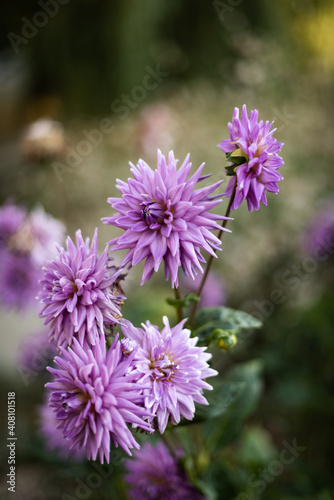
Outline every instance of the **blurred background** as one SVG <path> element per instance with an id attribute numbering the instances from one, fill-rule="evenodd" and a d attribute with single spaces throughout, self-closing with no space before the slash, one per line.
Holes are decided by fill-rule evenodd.
<path id="1" fill-rule="evenodd" d="M 332 0 L 266 0 L 184 1 L 177 2 L 88 0 L 2 1 L 0 21 L 0 148 L 0 204 L 11 202 L 32 210 L 39 206 L 64 224 L 71 238 L 79 227 L 87 237 L 98 227 L 101 248 L 119 232 L 99 220 L 113 213 L 106 198 L 117 195 L 115 178 L 126 180 L 130 176 L 128 163 L 142 158 L 154 168 L 157 148 L 166 154 L 171 148 L 181 162 L 189 151 L 194 168 L 206 161 L 205 173 L 213 173 L 211 180 L 225 179 L 225 157 L 216 144 L 228 137 L 227 126 L 235 107 L 258 108 L 261 119 L 275 121 L 277 139 L 284 142 L 281 193 L 268 196 L 268 206 L 250 214 L 244 205 L 233 213 L 232 234 L 224 235 L 223 251 L 214 265 L 210 291 L 219 304 L 242 309 L 264 320 L 264 328 L 241 339 L 234 351 L 214 353 L 222 374 L 239 363 L 257 359 L 262 363 L 261 388 L 252 412 L 243 423 L 237 437 L 217 454 L 218 473 L 212 478 L 217 499 L 332 500 L 334 496 L 331 456 L 333 448 L 334 325 L 334 181 L 332 159 L 334 123 L 334 6 Z M 32 499 L 76 498 L 74 477 L 85 477 L 90 465 L 67 464 L 46 451 L 38 431 L 36 407 L 43 401 L 44 370 L 35 367 L 27 376 L 20 363 L 24 342 L 43 327 L 36 304 L 21 311 L 3 304 L 0 311 L 2 340 L 0 352 L 2 427 L 6 428 L 6 392 L 17 391 L 18 461 L 17 498 Z M 125 283 L 127 300 L 122 313 L 137 325 L 148 319 L 160 326 L 162 314 L 175 314 L 164 299 L 172 294 L 161 272 L 143 287 L 139 287 L 142 266 L 131 271 Z M 288 442 L 303 447 L 294 461 L 277 474 L 270 473 L 263 491 L 254 484 Z M 89 498 L 112 498 L 103 484 Z M 115 473 L 115 491 L 123 490 Z M 2 448 L 0 458 L 6 466 L 6 450 Z M 0 491 L 6 497 L 7 486 L 3 480 Z M 218 209 L 224 214 L 227 201 Z"/>

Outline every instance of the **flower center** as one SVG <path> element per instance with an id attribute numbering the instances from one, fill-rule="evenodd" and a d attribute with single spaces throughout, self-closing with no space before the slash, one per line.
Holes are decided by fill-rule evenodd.
<path id="1" fill-rule="evenodd" d="M 145 222 L 150 225 L 153 224 L 157 223 L 161 224 L 163 221 L 163 212 L 162 208 L 158 203 L 152 202 L 143 202 L 141 203 L 142 211 L 142 217 Z"/>
<path id="2" fill-rule="evenodd" d="M 81 392 L 65 393 L 61 394 L 61 402 L 62 400 L 61 406 L 63 410 L 67 413 L 77 412 L 81 412 L 91 398 L 89 394 L 79 391 Z"/>
<path id="3" fill-rule="evenodd" d="M 178 368 L 178 367 L 169 356 L 156 346 L 153 350 L 157 352 L 152 352 L 151 361 L 149 365 L 151 372 L 151 376 L 153 379 L 157 379 L 170 380 L 170 378 L 173 374 Z M 160 353 L 158 351 L 159 349 Z"/>
<path id="4" fill-rule="evenodd" d="M 173 211 L 170 200 L 167 200 L 167 203 L 164 204 L 160 204 L 154 201 L 149 202 L 145 201 L 140 204 L 141 208 L 141 212 L 142 218 L 149 226 L 153 225 L 152 229 L 155 229 L 163 224 L 170 224 L 173 220 Z"/>
<path id="5" fill-rule="evenodd" d="M 65 277 L 62 277 L 59 281 L 60 286 L 63 293 L 65 294 L 69 297 L 73 297 L 74 293 L 78 293 L 78 287 L 75 281 L 69 279 Z"/>

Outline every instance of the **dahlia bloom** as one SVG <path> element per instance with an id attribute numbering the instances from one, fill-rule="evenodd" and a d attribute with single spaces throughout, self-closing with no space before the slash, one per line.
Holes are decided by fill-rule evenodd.
<path id="1" fill-rule="evenodd" d="M 49 340 L 48 331 L 45 327 L 43 329 L 31 335 L 27 335 L 19 346 L 17 354 L 17 369 L 27 380 L 31 376 L 36 376 L 43 373 L 45 371 L 46 367 L 53 359 L 57 352 L 57 348 L 54 342 Z"/>
<path id="2" fill-rule="evenodd" d="M 60 458 L 73 460 L 78 462 L 83 461 L 86 457 L 85 450 L 76 448 L 70 449 L 71 442 L 63 437 L 61 429 L 57 429 L 57 420 L 56 415 L 52 408 L 48 404 L 48 400 L 46 400 L 42 405 L 38 407 L 38 421 L 39 433 L 44 440 L 46 449 L 57 454 Z"/>
<path id="3" fill-rule="evenodd" d="M 249 211 L 260 209 L 260 202 L 267 206 L 266 191 L 277 194 L 279 189 L 276 183 L 284 178 L 277 171 L 284 163 L 282 159 L 278 154 L 284 144 L 278 141 L 272 136 L 276 129 L 270 130 L 273 122 L 258 120 L 258 110 L 252 110 L 248 119 L 246 104 L 242 109 L 241 117 L 239 120 L 239 109 L 235 108 L 232 122 L 227 125 L 231 137 L 221 142 L 219 146 L 232 164 L 227 169 L 228 174 L 233 176 L 230 181 L 224 195 L 230 197 L 236 181 L 237 183 L 235 195 L 231 209 L 237 209 L 246 198 Z"/>
<path id="4" fill-rule="evenodd" d="M 0 246 L 6 246 L 10 237 L 18 232 L 24 221 L 26 217 L 26 211 L 22 208 L 11 203 L 7 203 L 2 207 L 0 209 Z"/>
<path id="5" fill-rule="evenodd" d="M 48 262 L 44 270 L 44 276 L 40 283 L 42 288 L 38 298 L 45 304 L 40 314 L 41 317 L 46 317 L 45 324 L 51 323 L 50 338 L 55 340 L 58 345 L 65 346 L 71 344 L 74 336 L 78 338 L 79 342 L 83 345 L 85 341 L 94 346 L 100 336 L 104 337 L 105 327 L 116 323 L 121 315 L 119 307 L 124 297 L 113 294 L 113 288 L 121 272 L 108 269 L 108 246 L 104 251 L 102 255 L 98 258 L 98 233 L 96 229 L 90 248 L 88 239 L 85 243 L 79 230 L 76 234 L 76 247 L 69 236 L 67 240 L 67 250 L 57 247 L 59 255 L 57 259 Z"/>
<path id="6" fill-rule="evenodd" d="M 194 279 L 198 271 L 203 272 L 200 262 L 206 262 L 201 253 L 203 249 L 216 258 L 214 250 L 219 250 L 220 240 L 210 231 L 221 228 L 217 221 L 225 217 L 207 212 L 221 202 L 219 196 L 209 196 L 223 181 L 194 191 L 196 183 L 209 176 L 200 177 L 204 164 L 200 166 L 193 176 L 187 180 L 191 167 L 188 155 L 179 169 L 173 151 L 168 154 L 168 162 L 158 150 L 157 169 L 153 171 L 143 160 L 139 160 L 137 167 L 130 163 L 133 177 L 126 182 L 117 179 L 117 187 L 122 194 L 122 198 L 109 198 L 108 203 L 119 213 L 111 217 L 106 217 L 102 219 L 105 224 L 111 224 L 124 230 L 124 234 L 113 239 L 109 243 L 116 250 L 129 249 L 122 263 L 123 267 L 129 263 L 134 266 L 146 258 L 141 284 L 150 278 L 154 271 L 158 271 L 160 264 L 164 260 L 166 280 L 171 278 L 172 287 L 178 287 L 178 270 L 181 265 L 185 273 Z"/>
<path id="7" fill-rule="evenodd" d="M 32 123 L 27 127 L 21 140 L 21 152 L 26 159 L 33 161 L 39 161 L 56 159 L 62 157 L 66 151 L 66 143 L 65 132 L 62 124 L 49 118 L 42 118 Z"/>
<path id="8" fill-rule="evenodd" d="M 126 424 L 133 424 L 151 433 L 150 425 L 142 419 L 151 415 L 142 405 L 142 387 L 133 381 L 133 377 L 128 370 L 135 352 L 123 360 L 121 345 L 117 335 L 107 354 L 106 352 L 105 339 L 101 337 L 91 348 L 87 345 L 81 346 L 77 339 L 73 339 L 73 347 L 64 348 L 60 347 L 61 357 L 56 356 L 54 362 L 59 368 L 48 368 L 55 380 L 45 385 L 51 392 L 49 405 L 52 407 L 58 421 L 58 429 L 62 430 L 63 437 L 70 441 L 70 448 L 80 448 L 85 447 L 88 458 L 95 460 L 98 455 L 102 464 L 104 460 L 109 463 L 111 440 L 115 446 L 119 445 L 131 456 L 130 448 L 140 448 Z"/>
<path id="9" fill-rule="evenodd" d="M 40 270 L 35 267 L 30 258 L 26 256 L 8 252 L 7 250 L 2 250 L 0 261 L 0 300 L 5 307 L 9 308 L 15 308 L 22 311 L 28 308 L 35 303 L 35 297 L 38 290 L 38 281 L 41 276 Z"/>
<path id="10" fill-rule="evenodd" d="M 62 244 L 65 234 L 65 227 L 61 222 L 45 212 L 42 207 L 38 207 L 31 212 L 29 216 L 29 227 L 33 241 L 33 245 L 31 252 L 32 259 L 36 262 L 37 265 L 42 265 L 49 259 L 55 257 L 57 253 L 56 248 L 56 244 Z"/>
<path id="11" fill-rule="evenodd" d="M 23 254 L 30 257 L 37 266 L 41 266 L 52 254 L 56 254 L 55 249 L 55 243 L 62 243 L 64 238 L 65 228 L 62 223 L 45 212 L 42 207 L 38 207 L 28 214 L 24 208 L 15 205 L 11 203 L 6 203 L 0 210 L 0 247 L 6 247 L 10 252 L 18 254 Z"/>
<path id="12" fill-rule="evenodd" d="M 172 456 L 164 443 L 160 442 L 154 446 L 146 442 L 139 451 L 135 451 L 133 459 L 126 459 L 126 468 L 127 470 L 126 481 L 130 486 L 129 490 L 130 498 L 134 500 L 157 500 L 161 499 L 170 500 L 204 500 L 202 496 L 188 480 L 184 471 L 182 471 L 176 459 Z"/>
<path id="13" fill-rule="evenodd" d="M 194 402 L 202 404 L 209 404 L 202 394 L 204 389 L 213 389 L 204 379 L 216 375 L 216 371 L 210 368 L 207 361 L 211 358 L 211 354 L 204 352 L 207 347 L 196 347 L 197 338 L 190 338 L 191 331 L 183 328 L 186 318 L 174 327 L 170 327 L 167 317 L 163 317 L 164 328 L 160 332 L 157 326 L 147 323 L 142 325 L 143 329 L 134 327 L 129 321 L 123 320 L 121 325 L 124 336 L 137 343 L 139 347 L 131 365 L 131 372 L 136 378 L 140 384 L 145 385 L 144 396 L 145 407 L 151 410 L 155 415 L 160 433 L 164 432 L 170 417 L 173 424 L 177 424 L 182 417 L 191 420 L 194 416 L 195 409 Z"/>
<path id="14" fill-rule="evenodd" d="M 307 253 L 312 254 L 319 255 L 319 249 L 322 249 L 322 255 L 330 254 L 333 246 L 334 238 L 334 198 L 330 198 L 323 201 L 321 205 L 317 209 L 315 214 L 309 223 L 304 236 L 304 249 Z"/>

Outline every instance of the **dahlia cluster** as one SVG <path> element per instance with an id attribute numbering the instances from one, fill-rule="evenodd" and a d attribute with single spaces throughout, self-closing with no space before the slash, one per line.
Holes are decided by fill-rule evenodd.
<path id="1" fill-rule="evenodd" d="M 195 280 L 204 272 L 203 265 L 206 261 L 202 251 L 209 253 L 209 264 L 220 248 L 222 233 L 229 218 L 229 207 L 237 208 L 245 197 L 250 209 L 259 207 L 259 201 L 266 202 L 264 190 L 276 192 L 276 181 L 282 178 L 276 171 L 282 163 L 277 154 L 282 145 L 272 138 L 271 124 L 257 121 L 257 111 L 252 111 L 249 120 L 245 106 L 239 121 L 237 109 L 229 127 L 231 138 L 220 145 L 234 165 L 229 171 L 236 179 L 228 189 L 232 197 L 226 215 L 222 216 L 211 211 L 221 203 L 223 194 L 213 194 L 223 181 L 197 188 L 198 184 L 211 176 L 202 174 L 204 163 L 192 174 L 188 155 L 180 166 L 171 151 L 166 159 L 159 150 L 155 171 L 141 159 L 136 166 L 130 163 L 132 176 L 127 182 L 117 180 L 117 187 L 122 196 L 109 198 L 108 202 L 116 212 L 102 221 L 124 231 L 109 242 L 102 253 L 98 254 L 98 234 L 96 230 L 91 242 L 82 238 L 81 232 L 77 230 L 75 242 L 67 238 L 66 248 L 57 246 L 57 256 L 46 264 L 40 284 L 39 298 L 43 305 L 41 314 L 49 328 L 49 335 L 59 351 L 49 371 L 53 378 L 46 386 L 49 392 L 49 408 L 41 411 L 44 432 L 55 449 L 71 448 L 76 454 L 85 449 L 88 458 L 109 462 L 111 446 L 120 446 L 129 454 L 140 447 L 131 428 L 149 433 L 164 433 L 167 427 L 194 418 L 195 404 L 208 405 L 204 392 L 213 388 L 206 380 L 218 373 L 209 366 L 211 354 L 197 344 L 185 317 L 172 327 L 167 317 L 163 317 L 163 329 L 148 321 L 139 328 L 122 316 L 121 307 L 125 298 L 120 282 L 126 275 L 125 267 L 130 268 L 143 261 L 142 285 L 164 264 L 165 276 L 173 288 L 179 288 L 179 270 L 189 279 Z M 132 498 L 197 498 L 191 486 L 186 483 L 177 463 L 162 444 L 154 448 L 149 445 L 128 466 Z M 127 250 L 119 269 L 112 265 L 115 250 Z M 56 427 L 54 435 L 45 421 L 50 408 Z M 224 301 L 223 292 L 217 287 L 219 304 Z M 164 478 L 168 469 L 168 481 Z"/>
<path id="2" fill-rule="evenodd" d="M 119 445 L 130 455 L 131 449 L 140 447 L 126 424 L 150 433 L 157 429 L 163 434 L 168 423 L 177 424 L 182 417 L 191 420 L 194 416 L 195 408 L 194 403 L 207 404 L 202 390 L 212 388 L 204 379 L 218 374 L 207 363 L 211 355 L 205 352 L 205 348 L 196 346 L 197 338 L 190 338 L 190 331 L 183 328 L 185 320 L 173 327 L 169 326 L 168 320 L 165 316 L 163 331 L 148 322 L 142 328 L 135 328 L 129 321 L 121 320 L 121 327 L 125 337 L 121 340 L 116 336 L 109 350 L 106 349 L 105 337 L 100 336 L 93 346 L 86 342 L 82 344 L 74 337 L 71 345 L 66 348 L 59 347 L 60 355 L 55 357 L 54 362 L 56 366 L 48 368 L 54 379 L 45 386 L 51 391 L 49 405 L 53 408 L 58 423 L 56 428 L 61 430 L 69 448 L 86 449 L 87 457 L 109 462 L 111 444 Z"/>
<path id="3" fill-rule="evenodd" d="M 33 304 L 38 288 L 38 282 L 41 277 L 41 265 L 54 254 L 55 243 L 61 243 L 63 239 L 65 230 L 63 224 L 49 215 L 40 207 L 33 210 L 30 214 L 22 207 L 7 202 L 0 210 L 0 301 L 4 307 L 22 310 L 26 309 Z"/>

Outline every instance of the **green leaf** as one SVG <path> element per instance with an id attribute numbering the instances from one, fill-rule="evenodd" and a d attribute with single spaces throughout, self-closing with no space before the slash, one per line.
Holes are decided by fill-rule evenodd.
<path id="1" fill-rule="evenodd" d="M 209 419 L 221 417 L 229 408 L 237 397 L 240 390 L 243 390 L 243 384 L 238 382 L 217 381 L 210 382 L 213 387 L 213 391 L 207 391 L 205 396 L 208 401 L 209 405 L 196 405 L 195 419 L 191 420 L 183 419 L 178 426 L 187 426 L 205 421 Z"/>
<path id="2" fill-rule="evenodd" d="M 204 308 L 199 310 L 196 316 L 193 335 L 199 337 L 198 345 L 208 345 L 212 339 L 213 330 L 221 330 L 231 335 L 236 335 L 245 330 L 259 328 L 263 325 L 258 319 L 243 311 L 233 309 L 225 307 L 211 307 L 209 308 Z"/>
<path id="3" fill-rule="evenodd" d="M 236 172 L 235 169 L 236 165 L 234 164 L 232 164 L 230 165 L 226 167 L 225 166 L 226 174 L 229 176 L 236 176 Z"/>
<path id="4" fill-rule="evenodd" d="M 238 435 L 244 422 L 255 409 L 262 389 L 262 382 L 261 378 L 262 364 L 259 360 L 255 360 L 237 366 L 230 372 L 225 380 L 227 387 L 234 388 L 235 392 L 234 396 L 229 402 L 227 398 L 227 405 L 225 411 L 217 412 L 213 403 L 211 418 L 204 425 L 203 431 L 205 432 L 207 448 L 211 451 L 215 451 L 234 440 Z M 224 405 L 224 399 L 222 394 L 222 400 L 220 404 Z M 208 407 L 208 411 L 210 414 L 210 408 Z"/>
<path id="5" fill-rule="evenodd" d="M 258 426 L 248 426 L 242 433 L 238 450 L 238 458 L 241 463 L 247 466 L 259 467 L 267 464 L 276 457 L 278 452 L 269 433 L 264 429 Z"/>
<path id="6" fill-rule="evenodd" d="M 243 388 L 243 384 L 238 382 L 225 382 L 220 381 L 215 386 L 213 390 L 205 394 L 207 401 L 208 399 L 209 406 L 198 405 L 196 411 L 196 420 L 205 420 L 209 418 L 214 418 L 221 417 L 229 408 L 238 396 L 239 392 Z"/>

